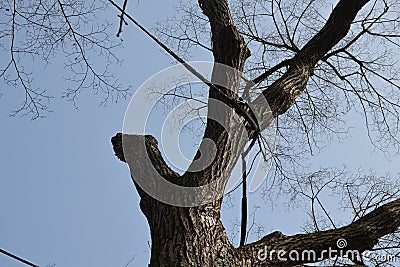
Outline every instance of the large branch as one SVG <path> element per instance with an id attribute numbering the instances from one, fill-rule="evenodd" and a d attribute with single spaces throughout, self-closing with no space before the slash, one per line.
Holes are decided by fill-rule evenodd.
<path id="1" fill-rule="evenodd" d="M 352 22 L 355 18 L 357 14 L 370 0 L 356 0 L 352 1 L 342 0 L 335 7 L 325 25 L 290 61 L 290 67 L 282 77 L 277 80 L 262 93 L 264 94 L 254 101 L 255 106 L 259 109 L 261 115 L 266 111 L 259 104 L 261 97 L 265 97 L 269 104 L 274 117 L 285 113 L 292 105 L 297 97 L 303 92 L 317 62 L 323 58 L 336 44 L 346 36 L 349 31 Z M 263 126 L 266 127 L 265 123 Z"/>
<path id="2" fill-rule="evenodd" d="M 227 0 L 198 0 L 199 4 L 203 12 L 208 18 L 210 23 L 212 35 L 212 50 L 216 62 L 224 64 L 242 71 L 246 59 L 250 56 L 250 52 L 245 43 L 243 38 L 236 27 L 231 16 Z"/>
<path id="3" fill-rule="evenodd" d="M 154 199 L 163 199 L 166 201 L 171 198 L 175 197 L 170 191 L 168 187 L 169 184 L 177 184 L 182 181 L 179 175 L 170 168 L 164 160 L 159 149 L 157 140 L 152 135 L 130 135 L 117 133 L 111 140 L 115 154 L 120 160 L 128 164 L 131 174 L 132 180 L 141 198 L 141 204 L 146 203 L 148 204 L 154 202 Z M 141 205 L 143 212 L 146 213 L 151 205 Z"/>
<path id="4" fill-rule="evenodd" d="M 382 206 L 371 212 L 365 216 L 347 226 L 333 230 L 319 232 L 308 234 L 300 234 L 292 236 L 286 236 L 279 232 L 275 232 L 266 236 L 259 241 L 252 243 L 238 249 L 243 254 L 245 258 L 253 259 L 254 266 L 271 266 L 283 264 L 287 267 L 304 263 L 317 262 L 315 259 L 329 259 L 328 251 L 331 249 L 331 256 L 348 255 L 348 256 L 357 255 L 352 252 L 357 251 L 360 256 L 364 251 L 371 250 L 377 243 L 379 238 L 394 232 L 400 225 L 400 198 Z M 298 251 L 301 256 L 303 251 L 311 251 L 315 252 L 316 258 L 307 253 L 306 256 L 295 261 L 289 258 L 290 251 Z M 337 245 L 337 241 L 344 238 L 348 243 L 341 252 Z M 287 259 L 284 263 L 277 258 L 277 251 L 285 251 L 286 254 L 280 256 Z M 262 257 L 267 256 L 266 260 L 258 260 L 258 254 Z M 271 250 L 276 250 L 272 254 L 270 258 Z M 264 255 L 266 250 L 269 255 Z"/>
<path id="5" fill-rule="evenodd" d="M 328 20 L 322 29 L 302 48 L 298 54 L 306 64 L 313 66 L 330 50 L 341 40 L 346 36 L 350 29 L 351 24 L 360 10 L 370 1 L 368 0 L 355 0 L 351 1 L 341 0 L 336 6 L 332 12 Z"/>
<path id="6" fill-rule="evenodd" d="M 111 140 L 115 154 L 122 162 L 128 163 L 125 157 L 128 156 L 133 158 L 136 160 L 134 163 L 137 170 L 144 169 L 141 171 L 147 171 L 149 170 L 142 167 L 144 163 L 143 158 L 147 158 L 151 159 L 152 165 L 159 174 L 165 177 L 170 177 L 170 179 L 179 177 L 179 175 L 171 169 L 169 167 L 164 160 L 158 147 L 158 142 L 153 136 L 149 135 L 142 136 L 138 135 L 124 135 L 124 137 L 122 133 L 117 133 Z M 128 148 L 132 151 L 124 151 L 124 148 Z M 142 174 L 145 176 L 148 174 Z M 122 144 L 125 142 L 125 145 Z"/>
<path id="7" fill-rule="evenodd" d="M 236 99 L 239 88 L 241 76 L 240 73 L 243 70 L 246 59 L 250 56 L 250 52 L 243 38 L 237 29 L 231 16 L 227 0 L 199 0 L 198 3 L 204 14 L 207 16 L 210 23 L 212 38 L 212 49 L 215 63 L 221 63 L 222 65 L 216 64 L 213 69 L 212 78 L 213 83 L 217 82 L 218 91 L 211 87 L 209 93 L 208 114 L 208 118 L 202 145 L 207 146 L 204 142 L 204 140 L 211 140 L 215 145 L 215 155 L 212 163 L 206 168 L 195 173 L 191 172 L 186 173 L 182 178 L 190 177 L 195 180 L 195 186 L 208 184 L 219 177 L 225 177 L 226 182 L 230 175 L 230 171 L 234 166 L 240 151 L 238 152 L 237 140 L 240 140 L 239 131 L 235 137 L 229 136 L 228 131 L 235 123 L 233 118 L 234 116 L 233 112 L 223 107 L 225 104 L 230 107 L 229 98 Z M 201 157 L 201 154 L 199 150 L 195 158 Z M 218 117 L 218 121 L 214 120 Z M 192 166 L 188 169 L 193 169 Z"/>

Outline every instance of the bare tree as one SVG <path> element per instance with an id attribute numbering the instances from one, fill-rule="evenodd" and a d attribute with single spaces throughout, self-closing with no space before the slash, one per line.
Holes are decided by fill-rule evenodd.
<path id="1" fill-rule="evenodd" d="M 346 137 L 346 131 L 340 123 L 349 111 L 354 109 L 363 113 L 371 142 L 384 152 L 392 148 L 398 151 L 399 94 L 397 52 L 399 37 L 396 31 L 399 24 L 398 5 L 395 1 L 339 1 L 333 9 L 328 1 L 231 1 L 215 1 L 199 0 L 197 5 L 182 2 L 177 10 L 182 13 L 159 27 L 159 34 L 166 44 L 178 51 L 185 58 L 189 58 L 193 49 L 202 48 L 212 52 L 215 62 L 230 66 L 253 77 L 243 88 L 237 75 L 226 75 L 229 91 L 209 83 L 209 99 L 219 99 L 243 118 L 247 133 L 228 137 L 226 130 L 211 119 L 218 109 L 209 102 L 208 109 L 209 118 L 205 127 L 203 138 L 213 140 L 217 148 L 215 160 L 204 170 L 177 175 L 163 160 L 154 137 L 118 134 L 112 139 L 116 156 L 129 163 L 133 180 L 141 198 L 140 206 L 149 223 L 152 240 L 151 266 L 293 266 L 315 263 L 336 266 L 348 264 L 362 266 L 366 264 L 391 265 L 391 260 L 374 258 L 365 251 L 390 250 L 398 258 L 400 216 L 398 182 L 388 176 L 380 177 L 375 174 L 350 174 L 344 170 L 326 169 L 315 171 L 307 170 L 302 164 L 306 155 L 323 148 L 323 144 L 332 139 Z M 234 166 L 246 148 L 271 121 L 269 109 L 260 103 L 263 98 L 267 99 L 273 116 L 278 122 L 278 146 L 274 156 L 274 188 L 289 199 L 301 198 L 310 200 L 310 223 L 305 229 L 306 233 L 288 236 L 276 231 L 254 242 L 235 248 L 228 238 L 220 218 L 222 198 L 198 207 L 176 207 L 161 202 L 148 195 L 137 182 L 138 177 L 154 185 L 156 178 L 149 163 L 168 181 L 184 186 L 199 187 L 215 182 L 219 176 L 229 177 Z M 320 197 L 326 190 L 342 200 L 340 206 L 354 215 L 345 226 L 333 218 Z M 236 107 L 232 102 L 240 103 L 239 95 L 262 116 L 257 125 L 251 121 L 252 113 L 249 109 Z M 236 122 L 229 111 L 223 118 L 234 129 Z M 325 252 L 332 248 L 338 249 L 341 256 L 333 259 Z M 173 97 L 190 97 L 190 93 L 174 92 Z M 288 252 L 299 252 L 303 257 L 288 257 Z M 123 146 L 122 138 L 129 141 L 129 146 Z M 216 64 L 213 75 L 217 76 L 219 70 Z M 350 255 L 352 251 L 358 251 L 361 255 Z M 142 155 L 149 154 L 151 163 Z M 223 184 L 218 190 L 225 190 Z M 244 109 L 248 116 L 241 114 Z M 310 251 L 319 257 L 313 257 Z"/>
<path id="2" fill-rule="evenodd" d="M 202 142 L 191 167 L 206 153 L 209 140 L 215 144 L 216 154 L 209 166 L 196 172 L 190 169 L 181 176 L 173 171 L 162 158 L 156 139 L 152 136 L 127 135 L 117 134 L 112 140 L 115 152 L 119 159 L 129 164 L 133 181 L 141 198 L 140 207 L 149 224 L 152 239 L 150 266 L 301 266 L 311 262 L 335 266 L 349 264 L 364 266 L 370 262 L 376 265 L 391 264 L 389 260 L 375 257 L 371 254 L 356 255 L 352 252 L 389 251 L 399 258 L 400 197 L 398 180 L 372 174 L 349 175 L 346 171 L 326 169 L 314 171 L 305 169 L 302 163 L 306 155 L 322 148 L 324 143 L 332 138 L 342 138 L 346 133 L 339 124 L 349 110 L 355 109 L 363 113 L 371 142 L 384 152 L 392 148 L 398 153 L 400 89 L 397 56 L 399 44 L 399 2 L 386 0 L 339 0 L 333 8 L 328 1 L 303 0 L 295 1 L 272 0 L 258 1 L 199 0 L 197 5 L 182 3 L 179 8 L 183 15 L 170 21 L 167 27 L 158 29 L 165 43 L 151 36 L 179 62 L 185 63 L 182 58 L 188 58 L 193 48 L 201 48 L 212 52 L 215 62 L 213 75 L 223 79 L 226 86 L 220 86 L 197 75 L 208 87 L 208 114 Z M 105 3 L 114 1 L 1 1 L 1 25 L 0 46 L 8 55 L 8 60 L 1 63 L 0 76 L 6 84 L 23 89 L 25 96 L 21 107 L 15 112 L 32 114 L 34 118 L 48 109 L 45 100 L 51 97 L 46 91 L 34 89 L 31 72 L 23 66 L 25 58 L 40 58 L 47 63 L 55 52 L 63 51 L 67 59 L 66 66 L 70 75 L 65 79 L 73 84 L 64 95 L 74 101 L 81 89 L 90 88 L 104 93 L 105 98 L 125 96 L 127 92 L 108 71 L 108 66 L 118 60 L 113 51 L 116 46 L 108 34 L 109 24 L 97 24 L 95 18 L 110 6 Z M 310 222 L 304 233 L 288 236 L 278 232 L 271 233 L 254 242 L 236 247 L 230 242 L 220 218 L 224 189 L 236 163 L 249 147 L 263 149 L 260 134 L 275 118 L 277 122 L 278 144 L 274 157 L 273 187 L 291 201 L 299 197 L 310 201 Z M 193 207 L 183 207 L 166 204 L 150 195 L 136 181 L 145 179 L 148 186 L 154 185 L 159 174 L 170 183 L 197 189 L 216 182 L 214 194 L 218 199 Z M 342 208 L 352 213 L 352 219 L 345 225 L 338 223 L 324 206 L 320 196 L 325 190 L 340 196 Z M 242 77 L 235 72 L 221 73 L 220 63 L 253 77 L 243 85 Z M 105 68 L 98 70 L 90 59 L 94 53 L 101 53 L 106 61 Z M 245 129 L 230 136 L 225 128 L 212 119 L 217 113 L 228 128 L 235 129 L 243 124 Z M 126 0 L 120 9 L 118 36 L 128 19 L 133 20 L 125 11 Z M 224 103 L 231 110 L 222 112 L 219 106 L 212 104 L 214 100 Z M 174 199 L 175 195 L 158 187 L 158 192 Z M 335 248 L 339 256 L 332 260 L 328 251 Z M 201 190 L 198 195 L 183 196 L 190 198 L 206 198 Z M 298 253 L 302 257 L 290 257 L 289 251 Z M 180 56 L 171 51 L 167 45 L 176 49 Z M 225 178 L 220 184 L 217 177 Z"/>

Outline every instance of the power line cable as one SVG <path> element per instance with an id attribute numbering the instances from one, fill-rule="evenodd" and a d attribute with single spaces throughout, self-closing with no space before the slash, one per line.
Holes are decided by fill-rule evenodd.
<path id="1" fill-rule="evenodd" d="M 12 253 L 6 251 L 0 248 L 0 253 L 2 253 L 12 258 L 25 264 L 29 266 L 35 267 L 39 267 L 39 266 L 32 263 L 24 259 L 12 254 Z"/>

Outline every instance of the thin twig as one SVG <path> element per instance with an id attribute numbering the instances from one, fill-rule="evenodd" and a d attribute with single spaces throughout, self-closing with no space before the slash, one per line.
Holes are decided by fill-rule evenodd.
<path id="1" fill-rule="evenodd" d="M 120 19 L 120 23 L 118 31 L 116 35 L 118 37 L 120 37 L 120 35 L 122 32 L 122 30 L 123 24 L 127 25 L 127 23 L 124 18 L 124 16 L 128 0 L 125 0 L 123 4 L 123 12 L 122 10 L 120 17 L 119 15 Z"/>

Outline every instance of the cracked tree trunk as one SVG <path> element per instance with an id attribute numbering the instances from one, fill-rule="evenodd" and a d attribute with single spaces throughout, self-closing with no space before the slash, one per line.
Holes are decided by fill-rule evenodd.
<path id="1" fill-rule="evenodd" d="M 140 207 L 148 222 L 151 234 L 151 257 L 149 267 L 170 266 L 293 266 L 314 261 L 310 259 L 281 262 L 275 257 L 270 259 L 260 260 L 258 253 L 265 248 L 300 251 L 314 249 L 317 253 L 329 247 L 335 247 L 338 238 L 346 238 L 349 244 L 348 249 L 357 249 L 362 252 L 373 247 L 379 238 L 396 230 L 400 224 L 400 200 L 394 201 L 379 208 L 373 212 L 346 227 L 317 233 L 288 236 L 276 231 L 256 242 L 236 249 L 230 242 L 220 219 L 221 199 L 198 207 L 180 207 L 168 205 L 150 196 L 132 179 L 140 196 Z M 121 133 L 112 138 L 115 153 L 119 159 L 125 162 L 125 156 L 127 152 L 133 160 L 129 162 L 132 178 L 144 177 L 151 187 L 155 178 L 154 170 L 166 180 L 176 184 L 187 186 L 202 186 L 211 182 L 222 175 L 228 178 L 248 138 L 238 134 L 234 136 L 235 146 L 222 125 L 208 119 L 204 137 L 212 140 L 217 145 L 216 157 L 210 166 L 203 170 L 195 172 L 187 172 L 181 176 L 172 171 L 163 160 L 156 139 L 150 136 L 124 136 L 130 140 L 130 152 L 123 151 Z M 282 114 L 290 107 L 298 95 L 304 90 L 314 65 L 339 41 L 346 35 L 357 13 L 368 1 L 364 0 L 353 1 L 341 0 L 336 6 L 326 24 L 297 54 L 291 61 L 288 71 L 262 94 L 268 100 L 274 117 Z M 215 62 L 224 64 L 242 71 L 250 52 L 234 24 L 230 14 L 227 0 L 199 0 L 199 6 L 208 18 L 211 26 L 213 51 Z M 230 73 L 224 73 L 222 78 L 229 85 L 230 90 L 220 87 L 223 91 L 233 97 L 237 97 L 240 76 Z M 223 118 L 225 125 L 234 125 L 232 112 L 227 112 Z M 260 104 L 260 99 L 256 99 L 253 103 L 261 115 L 266 112 L 266 108 Z M 223 101 L 228 100 L 210 88 L 209 97 Z M 220 112 L 219 108 L 209 105 L 209 115 Z M 267 122 L 260 121 L 262 129 L 267 126 Z M 213 75 L 221 75 L 215 67 Z M 146 161 L 147 154 L 151 162 Z"/>

